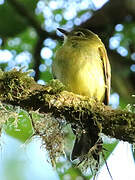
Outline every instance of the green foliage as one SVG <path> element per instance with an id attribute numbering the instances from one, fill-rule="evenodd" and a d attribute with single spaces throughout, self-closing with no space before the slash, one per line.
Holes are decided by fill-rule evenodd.
<path id="1" fill-rule="evenodd" d="M 31 121 L 31 120 L 28 113 L 26 111 L 20 110 L 20 113 L 19 111 L 17 115 L 16 113 L 16 117 L 13 117 L 9 118 L 4 128 L 5 132 L 9 135 L 23 142 L 24 142 L 30 138 L 32 136 L 33 132 Z"/>
<path id="2" fill-rule="evenodd" d="M 34 46 L 36 42 L 36 38 L 37 36 L 35 31 L 31 28 L 27 28 L 27 29 L 19 34 L 17 34 L 17 35 L 14 39 L 13 37 L 8 39 L 8 41 L 6 41 L 3 47 L 4 48 L 8 49 L 9 50 L 13 50 L 13 48 L 16 53 L 14 54 L 22 53 L 20 52 L 26 51 L 33 52 L 33 46 Z"/>
<path id="3" fill-rule="evenodd" d="M 43 72 L 42 71 L 40 78 L 45 80 L 45 82 L 48 82 L 53 79 L 53 75 L 52 74 L 49 70 L 50 69 L 47 70 Z"/>
<path id="4" fill-rule="evenodd" d="M 26 51 L 30 52 L 33 56 L 36 50 L 35 46 L 38 40 L 36 32 L 37 30 L 34 26 L 30 28 L 31 23 L 29 21 L 27 17 L 20 15 L 20 14 L 17 8 L 12 6 L 10 0 L 5 0 L 4 3 L 0 5 L 0 36 L 3 41 L 3 49 L 7 49 L 14 54 L 14 62 L 15 60 L 15 56 L 22 52 Z M 5 132 L 12 137 L 16 138 L 20 141 L 25 142 L 28 138 L 32 136 L 33 132 L 32 126 L 31 124 L 31 120 L 28 113 L 20 109 L 13 112 L 7 105 L 6 110 L 11 113 L 7 116 L 3 116 L 3 118 L 1 121 L 0 128 L 4 118 L 4 121 L 7 117 L 7 121 L 4 127 Z M 117 32 L 111 29 L 115 36 L 117 34 L 121 36 L 120 46 L 125 47 L 128 51 L 128 55 L 129 61 L 131 53 L 131 45 L 133 46 L 133 50 L 135 50 L 135 24 L 132 20 L 127 23 L 121 22 L 119 23 L 123 23 L 124 28 L 121 32 Z M 65 161 L 57 163 L 57 171 L 61 179 L 67 178 L 65 177 L 69 175 L 71 179 L 75 179 L 79 176 L 83 176 L 79 169 L 75 168 L 73 164 L 66 159 Z M 21 3 L 25 8 L 37 21 L 44 28 L 44 21 L 46 20 L 42 13 L 40 13 L 35 15 L 35 10 L 38 0 L 16 0 L 19 4 Z M 3 89 L 3 94 L 8 91 L 10 96 L 12 94 L 14 95 L 19 94 L 23 96 L 16 86 L 22 88 L 26 89 L 27 94 L 30 83 L 28 82 L 26 86 L 21 80 L 19 85 L 16 84 L 15 77 L 14 82 L 15 86 L 14 87 L 15 91 L 10 92 L 8 89 Z M 103 147 L 107 150 L 102 150 L 105 155 L 105 159 L 107 159 L 116 146 L 118 142 L 116 141 L 112 143 L 104 143 Z M 53 19 L 55 19 L 55 15 L 59 14 L 62 15 L 62 21 L 58 22 L 59 26 L 65 25 L 68 21 L 64 18 L 63 14 L 66 9 L 64 6 L 64 8 L 52 9 Z M 42 79 L 46 82 L 49 82 L 53 77 L 51 72 L 51 68 L 48 66 L 45 72 L 40 72 L 40 79 Z M 78 10 L 76 17 L 80 18 L 84 13 L 88 12 L 92 12 L 91 8 L 83 10 Z M 120 105 L 122 109 L 126 104 L 131 102 L 126 102 L 121 96 L 120 101 Z M 131 72 L 130 67 L 125 70 L 127 71 L 123 70 L 123 74 L 128 77 Z M 8 63 L 4 63 L 0 65 L 3 71 L 8 65 Z M 62 41 L 57 44 L 56 49 L 52 49 L 54 53 L 61 45 Z M 71 144 L 66 150 L 67 154 L 71 153 Z M 73 137 L 68 137 L 67 143 L 70 143 L 73 141 Z M 39 115 L 35 113 L 35 117 L 34 115 L 33 118 L 39 120 L 40 119 Z M 5 79 L 9 78 L 13 78 L 12 74 L 8 74 L 10 75 L 6 75 Z M 49 4 L 50 0 L 44 1 L 46 5 Z M 33 68 L 33 61 L 28 67 Z M 10 168 L 13 162 L 12 160 L 8 170 L 13 170 Z M 133 151 L 134 160 L 135 158 L 135 151 Z M 19 43 L 15 43 L 17 38 Z M 89 179 L 89 177 L 85 176 L 85 179 Z M 74 22 L 74 19 L 72 19 L 71 22 Z M 109 25 L 113 28 L 112 24 Z M 2 75 L 0 74 L 0 80 Z M 109 40 L 109 36 L 107 40 Z M 24 80 L 26 82 L 25 77 Z"/>
<path id="5" fill-rule="evenodd" d="M 13 8 L 9 2 L 9 0 L 5 0 L 4 4 L 0 5 L 0 36 L 5 37 L 12 37 L 18 34 L 26 29 L 29 24 L 27 21 L 27 18 L 25 18 L 21 16 L 17 13 L 16 8 Z M 29 10 L 34 16 L 34 11 L 36 7 L 37 1 L 37 0 L 32 1 L 30 0 L 19 0 L 22 4 L 23 2 L 23 6 Z"/>
<path id="6" fill-rule="evenodd" d="M 130 55 L 132 54 L 132 50 L 133 52 L 135 48 L 134 43 L 135 45 L 135 23 L 133 22 L 131 23 L 125 23 L 121 24 L 123 25 L 123 30 L 119 32 L 116 31 L 115 33 L 116 37 L 119 36 L 121 37 L 120 43 L 120 47 L 121 46 L 127 49 L 128 50 L 128 54 L 127 56 L 130 61 Z M 127 73 L 129 73 L 130 69 L 127 69 Z M 127 75 L 126 73 L 125 71 L 125 75 Z"/>
<path id="7" fill-rule="evenodd" d="M 131 43 L 131 42 L 135 43 L 135 23 L 129 23 L 131 24 L 128 23 L 126 24 L 124 24 L 123 35 L 122 42 L 121 40 L 121 45 L 129 46 Z"/>
<path id="8" fill-rule="evenodd" d="M 107 159 L 111 154 L 117 145 L 118 143 L 118 141 L 116 140 L 111 143 L 107 143 L 107 142 L 103 144 L 103 146 L 105 150 L 103 151 L 106 161 Z"/>
<path id="9" fill-rule="evenodd" d="M 59 176 L 61 180 L 63 179 L 67 179 L 65 178 L 67 177 L 71 179 L 73 179 L 73 180 L 78 178 L 79 180 L 79 177 L 82 178 L 80 177 L 84 178 L 85 176 L 85 180 L 89 180 L 90 178 L 91 177 L 87 175 L 83 175 L 81 171 L 70 162 L 67 160 L 66 160 L 62 162 L 58 162 L 57 165 L 57 171 Z"/>
<path id="10" fill-rule="evenodd" d="M 14 107 L 10 105 L 2 104 L 0 104 L 0 125 L 1 129 L 3 126 L 4 131 L 9 135 L 19 140 L 20 141 L 25 142 L 28 138 L 32 136 L 33 132 L 33 130 L 30 117 L 28 113 L 29 112 L 27 112 L 23 110 L 18 107 Z"/>

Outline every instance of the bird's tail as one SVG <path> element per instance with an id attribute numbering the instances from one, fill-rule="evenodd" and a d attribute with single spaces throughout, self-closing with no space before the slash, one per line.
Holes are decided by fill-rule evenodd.
<path id="1" fill-rule="evenodd" d="M 87 155 L 90 150 L 91 152 L 91 154 L 95 160 L 96 160 L 98 164 L 99 162 L 99 152 L 101 151 L 102 147 L 102 143 L 103 143 L 101 139 L 98 138 L 100 137 L 93 137 L 91 138 L 89 134 L 85 132 L 81 134 L 80 139 L 77 135 L 76 138 L 72 152 L 71 156 L 71 160 L 76 160 L 74 159 L 80 158 L 82 160 L 85 155 Z"/>
<path id="2" fill-rule="evenodd" d="M 86 155 L 92 147 L 96 144 L 97 140 L 97 137 L 96 140 L 91 139 L 88 133 L 84 132 L 83 132 L 80 137 L 80 138 L 77 136 L 75 141 L 71 156 L 71 160 L 74 160 L 80 157 L 82 157 Z M 94 152 L 92 154 L 94 159 L 98 161 L 99 158 L 98 155 L 99 157 L 98 153 Z"/>

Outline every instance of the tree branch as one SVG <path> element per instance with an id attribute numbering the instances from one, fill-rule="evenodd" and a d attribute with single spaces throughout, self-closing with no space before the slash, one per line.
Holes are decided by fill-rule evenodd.
<path id="1" fill-rule="evenodd" d="M 98 133 L 101 132 L 108 136 L 133 143 L 135 142 L 135 113 L 128 110 L 123 110 L 117 109 L 115 110 L 108 106 L 106 106 L 102 103 L 96 101 L 87 97 L 74 94 L 71 92 L 64 91 L 65 87 L 57 81 L 52 81 L 51 85 L 43 86 L 39 85 L 30 77 L 26 75 L 29 73 L 23 73 L 20 71 L 13 70 L 13 71 L 3 73 L 2 71 L 0 74 L 0 100 L 3 102 L 22 107 L 28 111 L 33 110 L 39 110 L 40 113 L 47 114 L 48 116 L 52 116 L 59 119 L 59 121 L 63 122 L 64 118 L 68 124 L 75 125 L 82 130 L 89 132 L 93 130 Z"/>
<path id="2" fill-rule="evenodd" d="M 133 19 L 135 19 L 135 7 L 134 0 L 110 0 L 100 9 L 96 11 L 95 12 L 92 17 L 85 22 L 81 24 L 81 27 L 90 29 L 96 33 L 100 35 L 103 30 L 104 32 L 107 27 L 108 29 L 108 26 L 115 26 L 116 24 L 125 22 L 125 20 L 128 15 L 132 16 Z M 112 27 L 111 28 L 112 30 Z"/>
<path id="3" fill-rule="evenodd" d="M 35 61 L 33 69 L 34 69 L 36 74 L 34 80 L 35 78 L 35 81 L 39 80 L 40 76 L 40 72 L 39 67 L 41 63 L 41 57 L 40 53 L 43 45 L 44 37 L 43 36 L 39 36 L 36 43 L 34 51 L 34 57 Z"/>

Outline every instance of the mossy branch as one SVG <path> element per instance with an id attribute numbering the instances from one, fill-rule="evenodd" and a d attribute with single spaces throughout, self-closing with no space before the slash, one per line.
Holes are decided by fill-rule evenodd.
<path id="1" fill-rule="evenodd" d="M 49 85 L 43 86 L 37 84 L 28 74 L 30 73 L 24 73 L 21 71 L 13 70 L 9 72 L 0 72 L 0 98 L 1 102 L 7 103 L 13 105 L 19 106 L 23 108 L 28 111 L 33 110 L 39 110 L 40 113 L 46 114 L 52 116 L 62 122 L 64 118 L 64 120 L 72 125 L 76 125 L 76 127 L 84 129 L 88 131 L 93 130 L 97 132 L 97 133 L 102 132 L 108 136 L 133 143 L 135 142 L 135 113 L 127 109 L 124 110 L 118 109 L 115 110 L 108 106 L 106 106 L 102 103 L 98 102 L 93 99 L 75 94 L 71 92 L 66 91 L 64 86 L 60 82 L 56 80 L 51 81 Z M 36 123 L 35 126 L 36 129 Z"/>

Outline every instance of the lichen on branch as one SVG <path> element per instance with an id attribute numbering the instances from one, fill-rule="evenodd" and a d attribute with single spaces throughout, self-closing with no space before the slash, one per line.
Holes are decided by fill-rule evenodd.
<path id="1" fill-rule="evenodd" d="M 49 113 L 51 112 L 53 116 L 57 118 L 64 117 L 68 123 L 79 124 L 77 125 L 83 124 L 84 127 L 88 125 L 87 122 L 92 121 L 97 122 L 97 126 L 100 126 L 100 130 L 107 135 L 114 137 L 121 140 L 128 141 L 131 143 L 135 142 L 135 113 L 127 109 L 123 110 L 119 109 L 113 109 L 109 106 L 107 106 L 102 103 L 90 98 L 83 96 L 74 94 L 74 93 L 66 91 L 66 89 L 62 83 L 57 80 L 52 80 L 49 85 L 44 86 L 37 84 L 32 77 L 28 76 L 29 72 L 22 72 L 22 70 L 18 71 L 14 69 L 14 70 L 7 72 L 0 72 L 0 101 L 19 106 L 27 110 L 35 110 L 39 109 L 39 113 Z"/>
<path id="2" fill-rule="evenodd" d="M 37 84 L 32 77 L 28 76 L 29 72 L 22 72 L 22 70 L 18 71 L 15 69 L 9 72 L 0 72 L 0 102 L 7 103 L 13 105 L 19 106 L 24 109 L 28 111 L 37 111 L 42 114 L 53 119 L 55 129 L 62 127 L 63 122 L 70 124 L 80 130 L 78 133 L 82 133 L 82 130 L 84 130 L 93 138 L 101 133 L 103 133 L 108 136 L 133 143 L 135 142 L 135 112 L 128 109 L 123 110 L 119 109 L 113 109 L 109 106 L 104 105 L 103 103 L 99 102 L 94 99 L 79 95 L 66 91 L 66 87 L 62 83 L 57 80 L 52 80 L 48 85 L 44 86 Z M 48 135 L 48 138 L 42 134 L 44 127 L 46 127 L 46 121 L 38 122 L 32 118 L 33 126 L 36 132 L 37 132 L 44 137 L 44 140 L 48 145 L 47 147 L 50 152 L 49 148 L 51 149 L 53 145 L 49 145 L 48 141 L 50 141 L 54 138 Z M 61 142 L 60 144 L 57 137 L 54 141 L 58 145 L 57 149 L 62 146 Z M 53 131 L 56 133 L 57 133 L 57 131 Z"/>

